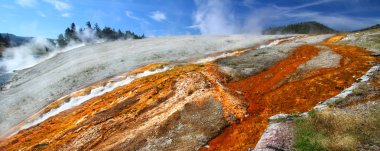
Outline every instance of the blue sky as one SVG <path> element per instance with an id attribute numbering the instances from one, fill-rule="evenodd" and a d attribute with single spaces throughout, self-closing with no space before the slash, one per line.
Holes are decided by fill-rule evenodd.
<path id="1" fill-rule="evenodd" d="M 268 27 L 304 21 L 318 21 L 339 30 L 351 30 L 365 27 L 380 23 L 380 0 L 260 0 L 2 0 L 0 4 L 0 33 L 6 32 L 22 36 L 29 36 L 54 38 L 73 22 L 79 27 L 83 27 L 86 21 L 96 22 L 102 27 L 107 26 L 123 30 L 131 30 L 139 34 L 144 34 L 150 36 L 185 35 L 192 34 L 236 34 L 247 33 L 258 34 L 263 29 Z"/>

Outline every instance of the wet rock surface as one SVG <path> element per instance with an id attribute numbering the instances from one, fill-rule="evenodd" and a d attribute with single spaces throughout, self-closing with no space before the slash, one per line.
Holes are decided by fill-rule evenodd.
<path id="1" fill-rule="evenodd" d="M 278 42 L 274 46 L 238 49 L 236 53 L 218 53 L 203 58 L 207 62 L 193 63 L 167 63 L 151 64 L 121 75 L 98 82 L 56 100 L 6 133 L 8 137 L 0 141 L 0 150 L 199 150 L 246 150 L 256 148 L 262 150 L 288 149 L 291 142 L 291 122 L 269 124 L 268 118 L 277 114 L 288 114 L 307 111 L 320 102 L 337 94 L 344 88 L 349 86 L 372 66 L 380 60 L 369 52 L 360 47 L 334 44 L 346 35 L 308 35 Z M 106 88 L 110 82 L 126 80 L 129 76 L 136 78 L 100 95 L 94 95 L 87 100 L 77 105 L 71 106 L 30 127 L 24 128 L 27 124 L 34 121 L 78 97 L 87 96 L 100 88 Z M 136 76 L 149 70 L 153 72 L 166 67 L 169 69 L 144 76 Z M 89 71 L 89 76 L 94 71 Z"/>
<path id="2" fill-rule="evenodd" d="M 292 150 L 292 145 L 294 140 L 293 135 L 293 131 L 294 123 L 291 121 L 285 121 L 287 122 L 274 123 L 270 124 L 261 137 L 256 146 L 254 149 L 250 149 L 250 151 L 265 151 Z"/>
<path id="3" fill-rule="evenodd" d="M 194 150 L 199 148 L 221 132 L 226 126 L 243 118 L 245 114 L 245 107 L 244 102 L 223 87 L 223 81 L 219 79 L 219 75 L 213 71 L 215 67 L 211 66 L 187 65 L 175 67 L 171 70 L 134 81 L 130 84 L 116 89 L 101 96 L 95 97 L 78 106 L 62 112 L 28 129 L 22 130 L 10 138 L 0 143 L 1 149 L 14 150 L 30 150 L 38 148 L 44 149 L 77 150 L 85 149 L 128 150 Z"/>
<path id="4" fill-rule="evenodd" d="M 208 148 L 202 148 L 202 150 L 245 150 L 255 147 L 261 136 L 268 124 L 268 118 L 274 115 L 282 113 L 290 113 L 305 112 L 312 108 L 320 102 L 332 97 L 339 93 L 345 88 L 349 87 L 357 79 L 353 77 L 359 77 L 363 75 L 379 60 L 375 57 L 370 56 L 371 53 L 360 47 L 343 45 L 335 45 L 334 43 L 345 37 L 345 35 L 339 35 L 326 39 L 325 41 L 318 44 L 326 47 L 343 57 L 339 61 L 339 67 L 327 68 L 316 68 L 311 72 L 305 73 L 306 75 L 296 81 L 288 81 L 292 74 L 296 72 L 299 66 L 307 64 L 309 60 L 316 58 L 321 50 L 318 45 L 303 45 L 298 47 L 287 57 L 264 71 L 260 73 L 241 80 L 229 83 L 228 87 L 238 93 L 242 94 L 249 104 L 247 110 L 248 115 L 242 122 L 233 124 L 224 130 L 224 132 L 210 142 Z"/>
<path id="5" fill-rule="evenodd" d="M 127 72 L 145 65 L 158 62 L 184 62 L 188 59 L 194 58 L 225 51 L 252 47 L 263 43 L 269 40 L 285 36 L 264 36 L 242 35 L 233 35 L 229 36 L 178 36 L 172 37 L 150 38 L 134 41 L 124 40 L 91 45 L 71 50 L 57 55 L 31 68 L 19 71 L 10 84 L 10 88 L 0 92 L 0 101 L 2 105 L 0 107 L 0 135 L 9 129 L 29 116 L 37 112 L 60 97 L 102 80 L 108 78 Z"/>
<path id="6" fill-rule="evenodd" d="M 307 44 L 314 44 L 320 42 L 325 39 L 332 35 L 321 35 L 319 36 L 314 36 L 297 38 L 293 40 L 286 41 L 278 45 L 272 46 L 274 47 L 269 47 L 258 49 L 254 51 L 248 51 L 248 52 L 238 56 L 218 60 L 214 63 L 223 67 L 228 67 L 234 69 L 237 73 L 241 75 L 245 78 L 254 75 L 256 75 L 266 70 L 270 67 L 274 65 L 281 60 L 286 58 L 292 53 L 294 49 L 302 45 Z"/>

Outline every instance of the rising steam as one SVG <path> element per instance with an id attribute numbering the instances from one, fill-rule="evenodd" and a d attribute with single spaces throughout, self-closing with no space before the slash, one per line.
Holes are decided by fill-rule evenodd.
<path id="1" fill-rule="evenodd" d="M 3 53 L 3 57 L 4 57 L 1 63 L 0 62 L 0 66 L 4 68 L 6 72 L 11 72 L 14 70 L 19 70 L 27 68 L 33 66 L 38 63 L 40 59 L 39 55 L 47 54 L 51 51 L 52 51 L 57 48 L 50 42 L 46 39 L 42 38 L 33 38 L 30 42 L 18 47 L 7 48 Z"/>
<path id="2" fill-rule="evenodd" d="M 99 43 L 104 41 L 96 36 L 95 31 L 88 29 L 84 29 L 83 31 L 77 32 L 78 38 L 83 42 L 81 43 L 70 41 L 69 44 L 64 48 L 59 48 L 55 43 L 44 38 L 34 38 L 29 42 L 23 45 L 16 47 L 8 48 L 4 51 L 2 55 L 3 57 L 0 61 L 0 67 L 3 71 L 0 70 L 0 72 L 13 72 L 17 70 L 20 70 L 32 67 L 46 60 L 55 56 L 60 53 L 64 52 L 80 47 L 84 46 L 89 43 Z"/>

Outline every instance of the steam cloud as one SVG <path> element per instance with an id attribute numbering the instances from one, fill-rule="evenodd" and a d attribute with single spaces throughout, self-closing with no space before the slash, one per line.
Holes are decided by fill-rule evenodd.
<path id="1" fill-rule="evenodd" d="M 236 26 L 237 23 L 235 18 L 231 10 L 227 7 L 230 2 L 228 1 L 222 1 L 214 0 L 206 1 L 196 0 L 197 10 L 194 16 L 195 22 L 195 26 L 199 29 L 202 34 L 209 34 L 213 35 L 228 34 L 236 33 L 237 31 Z"/>
<path id="2" fill-rule="evenodd" d="M 193 17 L 194 19 L 194 25 L 191 27 L 199 29 L 200 33 L 204 35 L 219 35 L 236 34 L 245 33 L 256 34 L 260 34 L 262 27 L 262 23 L 261 25 L 262 19 L 266 16 L 262 16 L 263 13 L 259 15 L 253 15 L 258 13 L 253 13 L 246 18 L 242 21 L 239 21 L 235 15 L 235 14 L 231 7 L 232 3 L 228 0 L 223 1 L 217 0 L 211 0 L 207 1 L 199 0 L 195 0 L 195 2 L 197 9 Z"/>
<path id="3" fill-rule="evenodd" d="M 38 54 L 43 54 L 53 50 L 56 49 L 55 46 L 46 39 L 42 38 L 33 38 L 30 42 L 21 46 L 16 47 L 8 48 L 3 52 L 3 57 L 4 57 L 1 63 L 0 64 L 1 67 L 5 68 L 5 71 L 10 72 L 14 70 L 18 70 L 27 68 L 33 66 L 39 62 L 42 58 L 38 58 Z"/>
<path id="4" fill-rule="evenodd" d="M 87 28 L 82 31 L 77 33 L 78 38 L 85 43 L 80 43 L 72 41 L 69 42 L 68 46 L 62 49 L 55 45 L 47 39 L 43 38 L 34 38 L 29 42 L 23 45 L 16 47 L 8 48 L 2 53 L 3 57 L 0 61 L 0 68 L 6 72 L 13 72 L 16 70 L 20 70 L 32 67 L 46 60 L 55 56 L 60 53 L 64 52 L 80 47 L 84 46 L 88 43 L 97 43 L 104 42 L 105 40 L 98 38 L 94 30 L 88 29 Z M 1 69 L 0 72 L 4 72 Z"/>
<path id="5" fill-rule="evenodd" d="M 82 31 L 78 32 L 76 32 L 76 34 L 81 41 L 87 43 L 98 43 L 106 41 L 103 39 L 99 39 L 101 38 L 97 37 L 96 32 L 94 29 L 86 28 Z"/>

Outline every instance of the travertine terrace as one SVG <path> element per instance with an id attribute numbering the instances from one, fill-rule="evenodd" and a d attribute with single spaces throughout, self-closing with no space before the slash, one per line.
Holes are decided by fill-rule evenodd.
<path id="1" fill-rule="evenodd" d="M 365 73 L 378 59 L 371 57 L 369 52 L 362 48 L 353 46 L 336 45 L 332 44 L 345 36 L 339 35 L 330 38 L 319 44 L 342 56 L 339 65 L 322 68 L 319 67 L 313 70 L 302 73 L 296 73 L 309 64 L 313 58 L 318 58 L 318 55 L 321 50 L 315 45 L 303 45 L 296 48 L 290 56 L 285 59 L 280 61 L 265 71 L 242 80 L 229 83 L 228 87 L 243 94 L 248 102 L 249 106 L 247 110 L 249 116 L 239 123 L 231 126 L 224 130 L 222 134 L 210 142 L 210 146 L 204 149 L 210 149 L 241 150 L 253 148 L 267 126 L 269 117 L 281 113 L 294 113 L 307 111 L 312 108 L 320 102 L 334 96 L 345 88 L 350 86 L 356 79 L 355 77 L 359 77 Z"/>
<path id="2" fill-rule="evenodd" d="M 250 46 L 232 47 L 227 52 L 211 53 L 203 57 L 196 55 L 177 62 L 157 58 L 158 62 L 147 65 L 114 77 L 105 79 L 61 96 L 38 112 L 28 115 L 26 119 L 6 131 L 3 139 L 0 143 L 0 150 L 158 150 L 246 150 L 254 148 L 268 124 L 268 118 L 279 113 L 295 113 L 307 111 L 319 103 L 338 94 L 342 90 L 350 86 L 356 79 L 364 74 L 367 70 L 380 61 L 364 48 L 355 46 L 335 44 L 347 35 L 294 35 L 283 37 L 273 37 Z M 82 103 L 63 108 L 61 106 L 82 98 L 89 96 Z M 115 86 L 118 82 L 123 84 Z"/>
<path id="3" fill-rule="evenodd" d="M 231 35 L 229 36 L 178 36 L 172 37 L 150 38 L 139 40 L 128 40 L 109 42 L 91 45 L 78 48 L 59 54 L 54 57 L 32 67 L 24 70 L 18 71 L 9 86 L 10 88 L 0 92 L 0 99 L 2 104 L 0 107 L 0 135 L 9 129 L 31 115 L 37 112 L 49 104 L 63 96 L 105 79 L 113 77 L 123 73 L 128 72 L 151 63 L 164 62 L 188 62 L 188 59 L 192 59 L 226 51 L 258 46 L 276 38 L 287 37 L 285 36 L 265 36 L 243 35 Z"/>

